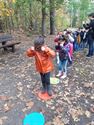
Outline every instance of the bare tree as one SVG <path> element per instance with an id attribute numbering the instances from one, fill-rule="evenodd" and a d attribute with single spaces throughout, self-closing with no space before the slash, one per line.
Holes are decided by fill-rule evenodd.
<path id="1" fill-rule="evenodd" d="M 50 2 L 50 34 L 55 34 L 55 0 L 49 0 Z"/>

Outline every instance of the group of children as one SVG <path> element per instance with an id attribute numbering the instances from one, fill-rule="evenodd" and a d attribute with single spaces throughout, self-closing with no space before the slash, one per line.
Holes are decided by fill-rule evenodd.
<path id="1" fill-rule="evenodd" d="M 67 68 L 68 64 L 72 64 L 72 60 L 73 46 L 73 42 L 72 44 L 73 40 L 71 36 L 70 35 L 70 34 L 59 32 L 55 38 L 54 40 L 55 44 L 55 51 L 50 48 L 46 45 L 44 43 L 44 37 L 40 36 L 34 41 L 34 46 L 32 46 L 32 47 L 28 49 L 26 53 L 28 57 L 33 57 L 34 55 L 35 59 L 35 62 L 37 71 L 40 73 L 42 84 L 42 89 L 41 93 L 43 94 L 47 92 L 49 96 L 52 96 L 52 93 L 50 85 L 50 74 L 54 67 L 53 68 L 52 58 L 56 57 L 58 68 L 58 74 L 55 76 L 63 79 L 67 77 Z"/>

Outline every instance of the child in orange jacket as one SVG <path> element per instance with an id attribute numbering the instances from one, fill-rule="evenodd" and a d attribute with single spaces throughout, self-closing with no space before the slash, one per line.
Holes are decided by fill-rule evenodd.
<path id="1" fill-rule="evenodd" d="M 53 69 L 54 68 L 53 65 L 51 58 L 55 57 L 55 52 L 51 49 L 45 45 L 44 44 L 44 38 L 41 36 L 37 38 L 34 42 L 34 48 L 33 46 L 29 49 L 27 51 L 27 56 L 32 57 L 34 56 L 35 58 L 35 62 L 37 71 L 40 73 L 42 84 L 43 88 L 42 91 L 43 95 L 47 90 L 48 95 L 51 96 L 52 94 L 50 86 L 50 73 Z"/>

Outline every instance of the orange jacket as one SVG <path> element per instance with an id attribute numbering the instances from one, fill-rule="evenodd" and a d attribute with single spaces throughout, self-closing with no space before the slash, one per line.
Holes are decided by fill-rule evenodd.
<path id="1" fill-rule="evenodd" d="M 55 52 L 48 47 L 45 46 L 45 51 L 43 51 L 39 52 L 34 50 L 28 49 L 27 52 L 27 56 L 31 57 L 35 56 L 35 62 L 37 71 L 41 73 L 45 73 L 49 72 L 53 70 L 53 64 L 51 58 L 55 57 Z"/>

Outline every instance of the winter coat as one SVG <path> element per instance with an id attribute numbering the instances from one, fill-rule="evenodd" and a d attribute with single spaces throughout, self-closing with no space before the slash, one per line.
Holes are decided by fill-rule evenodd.
<path id="1" fill-rule="evenodd" d="M 73 54 L 73 43 L 68 42 L 70 43 L 68 44 L 69 48 L 69 52 L 68 52 L 72 58 Z"/>
<path id="2" fill-rule="evenodd" d="M 35 62 L 37 71 L 41 73 L 47 73 L 53 70 L 54 67 L 52 62 L 51 58 L 55 57 L 55 52 L 51 49 L 49 47 L 45 46 L 45 50 L 43 51 L 39 51 L 41 52 L 34 50 L 28 49 L 26 53 L 28 57 L 32 57 L 35 56 Z"/>
<path id="3" fill-rule="evenodd" d="M 68 58 L 68 48 L 67 50 L 66 46 L 61 47 L 60 45 L 59 56 L 59 58 L 61 61 L 69 59 Z"/>
<path id="4" fill-rule="evenodd" d="M 90 21 L 89 28 L 88 35 L 92 35 L 91 36 L 94 40 L 94 19 Z"/>
<path id="5" fill-rule="evenodd" d="M 92 37 L 94 40 L 94 18 L 92 21 L 91 19 L 89 24 L 83 24 L 84 27 L 87 31 L 88 29 L 87 36 L 88 37 L 91 39 Z M 87 42 L 91 42 L 93 41 L 89 41 Z"/>
<path id="6" fill-rule="evenodd" d="M 69 43 L 63 45 L 65 46 L 61 47 L 60 48 L 59 53 L 59 57 L 61 61 L 69 59 L 67 60 L 71 61 L 72 60 L 73 46 L 73 44 L 69 42 Z"/>

